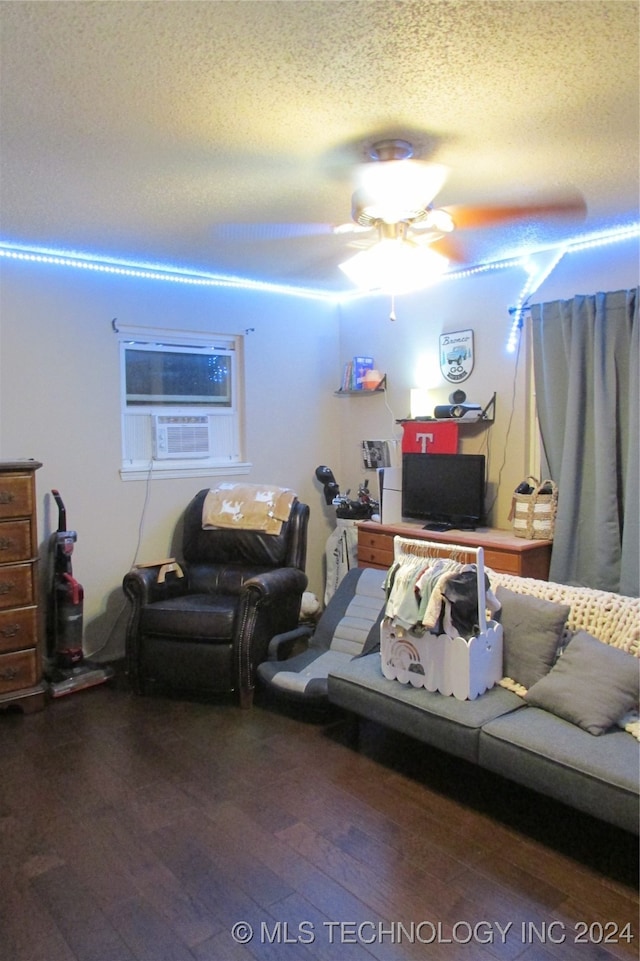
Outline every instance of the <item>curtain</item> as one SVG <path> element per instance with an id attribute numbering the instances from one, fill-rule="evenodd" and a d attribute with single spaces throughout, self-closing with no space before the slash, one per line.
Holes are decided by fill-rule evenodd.
<path id="1" fill-rule="evenodd" d="M 570 300 L 531 305 L 536 398 L 543 448 L 550 475 L 560 489 L 550 572 L 550 580 L 637 596 L 640 592 L 639 541 L 640 488 L 639 483 L 639 407 L 638 370 L 640 361 L 638 325 L 640 289 L 574 297 Z"/>

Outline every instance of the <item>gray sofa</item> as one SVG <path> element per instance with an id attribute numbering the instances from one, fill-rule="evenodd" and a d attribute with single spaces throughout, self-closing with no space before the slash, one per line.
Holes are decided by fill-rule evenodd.
<path id="1" fill-rule="evenodd" d="M 373 720 L 471 762 L 633 833 L 639 833 L 640 746 L 638 712 L 628 706 L 629 667 L 637 680 L 640 650 L 640 599 L 491 572 L 491 585 L 503 602 L 504 660 L 505 678 L 474 700 L 463 700 L 384 678 L 379 651 L 347 662 L 328 673 L 328 696 L 332 703 L 352 713 Z M 609 697 L 608 690 L 627 684 L 626 707 L 610 725 L 590 716 Z M 540 634 L 539 611 L 549 623 L 549 614 L 560 624 L 558 645 L 534 648 L 533 633 Z M 593 685 L 593 696 L 583 710 L 572 703 L 574 671 L 581 682 Z M 526 639 L 519 651 L 509 643 L 518 637 Z M 620 682 L 616 672 L 620 666 L 626 675 Z M 526 643 L 527 629 L 533 638 L 530 646 Z M 543 667 L 535 657 L 542 652 Z"/>

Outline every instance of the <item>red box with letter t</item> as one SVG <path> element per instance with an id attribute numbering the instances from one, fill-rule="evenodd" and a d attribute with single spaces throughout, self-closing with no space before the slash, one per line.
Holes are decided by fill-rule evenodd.
<path id="1" fill-rule="evenodd" d="M 402 453 L 426 453 L 431 454 L 458 453 L 458 438 L 459 424 L 454 421 L 449 422 L 433 421 L 405 421 L 403 425 Z"/>

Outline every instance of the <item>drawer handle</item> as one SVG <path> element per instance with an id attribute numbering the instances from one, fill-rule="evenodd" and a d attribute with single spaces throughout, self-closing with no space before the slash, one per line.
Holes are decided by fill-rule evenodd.
<path id="1" fill-rule="evenodd" d="M 14 667 L 10 667 L 0 670 L 0 679 L 6 681 L 11 681 L 19 676 L 19 669 Z"/>
<path id="2" fill-rule="evenodd" d="M 16 587 L 15 583 L 9 581 L 9 582 L 0 583 L 0 595 L 6 595 L 14 591 Z"/>
<path id="3" fill-rule="evenodd" d="M 17 636 L 21 631 L 21 626 L 18 622 L 13 624 L 9 624 L 4 627 L 0 630 L 0 634 L 6 638 L 12 638 Z"/>
<path id="4" fill-rule="evenodd" d="M 15 540 L 9 539 L 11 538 L 0 538 L 0 551 L 6 551 L 11 550 L 15 548 L 16 544 Z"/>
<path id="5" fill-rule="evenodd" d="M 10 504 L 14 501 L 15 497 L 14 493 L 10 491 L 6 490 L 0 490 L 0 505 Z"/>

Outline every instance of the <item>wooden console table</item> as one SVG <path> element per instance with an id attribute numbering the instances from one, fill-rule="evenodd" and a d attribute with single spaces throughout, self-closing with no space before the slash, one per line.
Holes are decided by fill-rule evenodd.
<path id="1" fill-rule="evenodd" d="M 516 537 L 507 531 L 485 528 L 474 531 L 453 530 L 445 532 L 427 531 L 421 525 L 405 522 L 389 525 L 369 521 L 358 522 L 358 567 L 388 569 L 394 561 L 393 538 L 397 535 L 404 537 L 465 546 L 483 548 L 485 565 L 499 572 L 548 581 L 552 542 L 544 540 L 530 540 Z"/>

